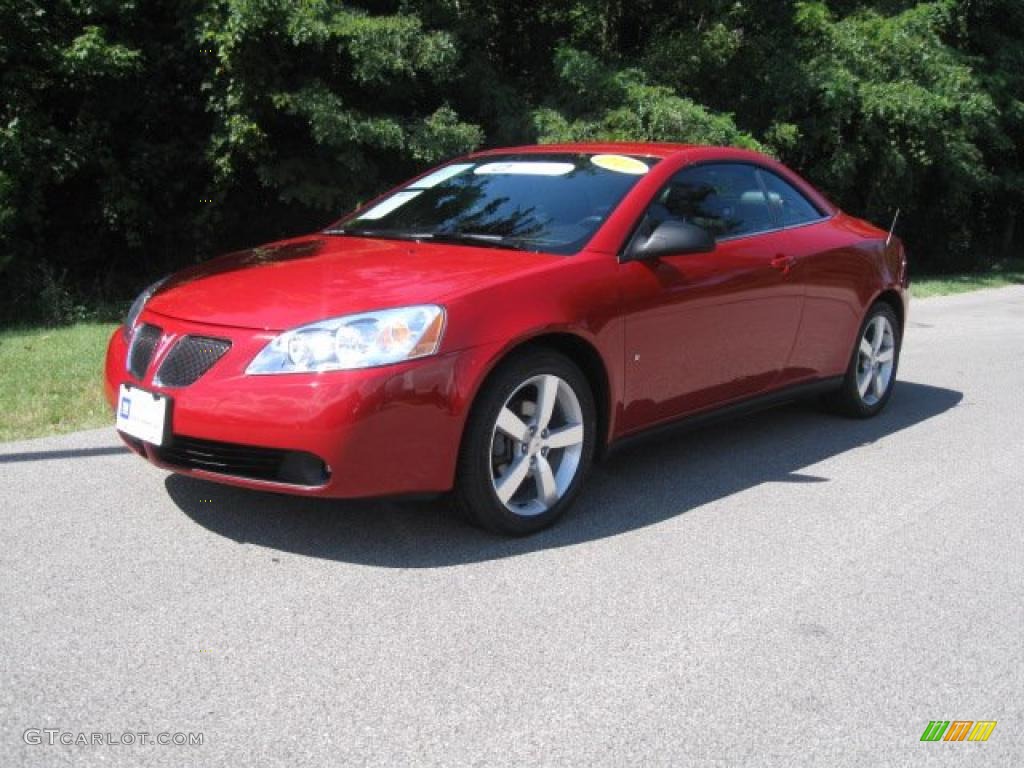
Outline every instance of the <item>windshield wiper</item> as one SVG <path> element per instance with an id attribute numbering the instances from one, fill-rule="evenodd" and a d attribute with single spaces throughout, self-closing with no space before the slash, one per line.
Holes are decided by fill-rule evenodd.
<path id="1" fill-rule="evenodd" d="M 439 242 L 446 242 L 468 244 L 483 247 L 499 248 L 517 250 L 530 250 L 524 246 L 522 240 L 507 236 L 468 232 L 437 232 L 427 234 L 427 239 Z"/>
<path id="2" fill-rule="evenodd" d="M 325 230 L 325 234 L 418 241 L 427 241 L 466 244 L 483 247 L 517 250 L 530 250 L 523 245 L 523 241 L 505 236 L 470 232 L 407 232 L 399 230 L 348 228 Z"/>
<path id="3" fill-rule="evenodd" d="M 429 235 L 413 233 L 408 233 L 397 230 L 376 229 L 362 228 L 339 228 L 324 230 L 324 234 L 374 238 L 398 239 L 403 240 L 418 240 L 430 237 Z"/>

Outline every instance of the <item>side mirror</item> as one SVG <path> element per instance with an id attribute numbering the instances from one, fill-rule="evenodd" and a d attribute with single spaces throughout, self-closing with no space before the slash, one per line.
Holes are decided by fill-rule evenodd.
<path id="1" fill-rule="evenodd" d="M 642 260 L 674 255 L 712 252 L 715 248 L 715 240 L 705 229 L 677 220 L 669 220 L 659 224 L 649 237 L 635 239 L 626 253 L 626 260 Z"/>

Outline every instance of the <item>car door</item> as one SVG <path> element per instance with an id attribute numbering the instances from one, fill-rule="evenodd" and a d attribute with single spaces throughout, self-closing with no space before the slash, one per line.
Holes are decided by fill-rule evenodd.
<path id="1" fill-rule="evenodd" d="M 715 251 L 624 262 L 619 265 L 625 339 L 625 394 L 621 425 L 627 432 L 693 412 L 738 400 L 770 389 L 786 365 L 799 324 L 803 298 L 800 285 L 789 279 L 790 258 L 786 242 L 754 166 L 742 163 L 714 163 L 691 166 L 679 172 L 653 200 L 633 237 L 647 237 L 660 222 L 675 218 L 704 228 L 716 238 Z"/>
<path id="2" fill-rule="evenodd" d="M 758 171 L 777 219 L 781 222 L 785 230 L 788 252 L 793 261 L 789 277 L 803 288 L 804 302 L 801 322 L 787 368 L 783 373 L 780 385 L 840 374 L 845 370 L 862 315 L 859 295 L 863 287 L 858 276 L 865 274 L 863 255 L 850 245 L 860 239 L 848 221 L 832 218 L 817 206 L 795 186 L 775 173 L 763 168 Z"/>

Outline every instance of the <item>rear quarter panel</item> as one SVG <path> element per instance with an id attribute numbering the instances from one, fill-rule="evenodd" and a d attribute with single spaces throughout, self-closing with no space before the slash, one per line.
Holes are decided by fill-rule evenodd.
<path id="1" fill-rule="evenodd" d="M 885 248 L 886 233 L 866 222 L 840 213 L 826 222 L 788 230 L 790 247 L 798 260 L 793 276 L 805 285 L 805 305 L 787 377 L 790 381 L 842 375 L 846 370 L 855 339 L 866 311 L 875 299 L 887 288 L 902 290 L 899 263 L 902 257 L 895 243 Z"/>

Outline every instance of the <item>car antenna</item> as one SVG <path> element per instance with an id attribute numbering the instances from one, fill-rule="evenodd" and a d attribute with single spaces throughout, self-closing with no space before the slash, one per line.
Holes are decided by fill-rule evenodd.
<path id="1" fill-rule="evenodd" d="M 894 232 L 898 217 L 900 212 L 900 208 L 897 208 L 889 230 L 887 238 L 885 244 L 887 248 L 890 245 Z"/>

